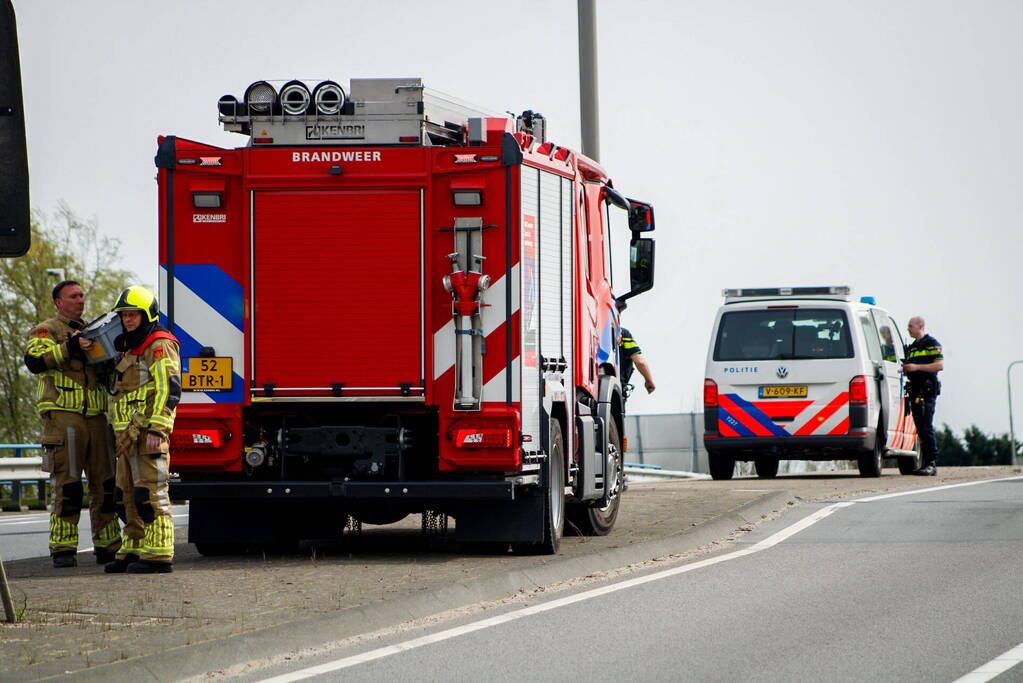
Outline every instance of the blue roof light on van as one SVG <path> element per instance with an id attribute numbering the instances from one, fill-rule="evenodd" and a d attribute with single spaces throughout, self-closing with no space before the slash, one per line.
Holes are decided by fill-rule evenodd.
<path id="1" fill-rule="evenodd" d="M 874 305 L 877 303 L 875 297 L 871 296 L 863 296 L 860 298 L 860 302 L 865 304 Z"/>

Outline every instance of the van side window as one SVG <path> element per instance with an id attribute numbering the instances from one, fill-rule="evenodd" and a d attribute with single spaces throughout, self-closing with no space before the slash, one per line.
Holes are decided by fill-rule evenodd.
<path id="1" fill-rule="evenodd" d="M 900 362 L 905 356 L 905 345 L 902 339 L 899 326 L 889 317 L 887 319 L 894 333 L 893 339 L 895 348 L 895 355 Z"/>
<path id="2" fill-rule="evenodd" d="M 881 351 L 884 360 L 888 362 L 899 362 L 896 353 L 896 344 L 891 325 L 887 320 L 884 320 L 879 329 L 881 344 Z"/>
<path id="3" fill-rule="evenodd" d="M 877 329 L 872 318 L 868 312 L 860 313 L 860 320 L 866 340 L 867 347 L 870 360 L 874 362 L 880 362 L 883 356 Z"/>

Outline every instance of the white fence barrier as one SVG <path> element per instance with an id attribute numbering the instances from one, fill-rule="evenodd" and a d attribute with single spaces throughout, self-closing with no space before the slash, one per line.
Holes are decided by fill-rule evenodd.
<path id="1" fill-rule="evenodd" d="M 0 451 L 13 452 L 19 457 L 0 457 L 0 498 L 9 498 L 9 503 L 2 506 L 3 511 L 21 511 L 24 486 L 35 486 L 37 503 L 29 509 L 47 509 L 47 484 L 50 476 L 42 470 L 42 456 L 21 456 L 26 450 L 39 450 L 41 446 L 33 444 L 0 444 Z M 10 496 L 4 496 L 1 491 L 6 488 L 10 488 Z"/>

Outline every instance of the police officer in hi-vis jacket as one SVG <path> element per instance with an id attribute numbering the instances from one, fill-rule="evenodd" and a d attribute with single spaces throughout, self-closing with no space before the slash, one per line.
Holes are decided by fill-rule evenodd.
<path id="1" fill-rule="evenodd" d="M 168 487 L 169 463 L 169 442 L 177 405 L 181 396 L 179 341 L 158 323 L 159 305 L 154 293 L 142 286 L 131 286 L 121 293 L 113 309 L 120 317 L 125 332 L 116 338 L 114 344 L 120 354 L 111 378 L 112 388 L 111 422 L 116 436 L 117 466 L 117 488 L 115 498 L 125 523 L 123 541 L 116 558 L 105 566 L 106 573 L 165 573 L 173 570 L 174 530 Z"/>
<path id="2" fill-rule="evenodd" d="M 936 400 L 941 388 L 937 373 L 943 370 L 944 364 L 941 344 L 925 331 L 925 322 L 922 317 L 916 316 L 908 321 L 908 332 L 914 341 L 907 349 L 903 368 L 909 381 L 909 399 L 911 403 L 911 409 L 920 442 L 923 464 L 912 474 L 924 476 L 936 476 L 937 443 L 933 425 Z"/>
<path id="3" fill-rule="evenodd" d="M 44 470 L 50 472 L 54 498 L 50 516 L 49 548 L 54 568 L 64 568 L 77 566 L 78 528 L 84 492 L 82 477 L 84 471 L 89 485 L 89 506 L 95 558 L 100 565 L 113 560 L 121 541 L 114 503 L 114 473 L 105 414 L 108 395 L 100 382 L 97 366 L 85 363 L 85 352 L 93 342 L 77 335 L 83 327 L 84 293 L 79 283 L 66 279 L 55 286 L 52 293 L 57 315 L 39 324 L 29 332 L 24 362 L 29 371 L 37 376 L 37 410 L 43 422 L 41 444 L 43 448 Z"/>

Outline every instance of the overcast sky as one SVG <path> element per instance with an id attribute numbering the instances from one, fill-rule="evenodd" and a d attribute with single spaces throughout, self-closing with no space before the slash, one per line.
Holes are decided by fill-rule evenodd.
<path id="1" fill-rule="evenodd" d="M 936 420 L 960 429 L 974 423 L 986 431 L 1008 432 L 1006 366 L 1023 355 L 1023 316 L 1019 302 L 1023 207 L 1023 79 L 1023 3 L 1012 1 L 770 1 L 598 0 L 601 160 L 623 193 L 655 203 L 659 264 L 655 290 L 632 301 L 625 319 L 654 369 L 658 390 L 648 397 L 640 388 L 629 403 L 634 413 L 669 413 L 698 408 L 711 323 L 724 287 L 845 284 L 887 306 L 902 327 L 910 315 L 921 314 L 945 348 L 946 366 Z M 157 199 L 153 159 L 158 134 L 171 134 L 228 147 L 244 145 L 245 138 L 220 130 L 215 102 L 259 79 L 333 79 L 345 85 L 350 77 L 422 77 L 428 86 L 499 111 L 535 109 L 548 117 L 549 138 L 564 146 L 579 147 L 576 1 L 471 2 L 205 1 L 14 0 L 19 22 L 34 208 L 51 213 L 60 199 L 123 243 L 124 264 L 148 283 L 156 282 Z M 1016 367 L 1016 427 L 1023 432 L 1023 366 Z"/>

